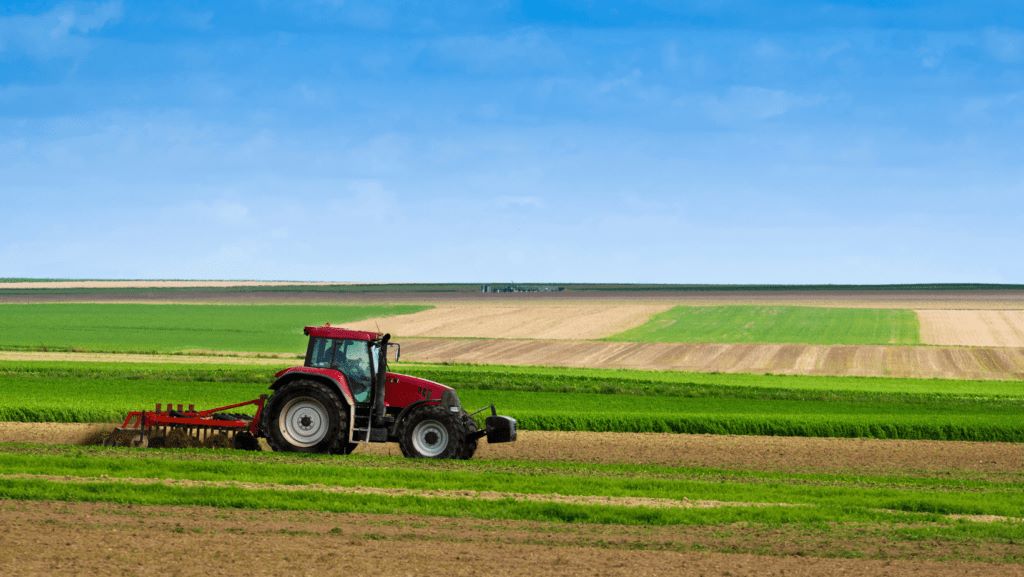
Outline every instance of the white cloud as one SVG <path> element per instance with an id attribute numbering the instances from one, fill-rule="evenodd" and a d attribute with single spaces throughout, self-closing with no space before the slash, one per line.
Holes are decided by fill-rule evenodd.
<path id="1" fill-rule="evenodd" d="M 813 105 L 817 102 L 816 98 L 799 96 L 785 90 L 773 89 L 757 86 L 732 86 L 722 94 L 705 99 L 703 106 L 710 117 L 721 122 L 740 122 L 752 120 L 766 120 L 782 116 L 796 109 Z"/>
<path id="2" fill-rule="evenodd" d="M 476 35 L 454 36 L 443 38 L 434 43 L 433 48 L 441 58 L 485 72 L 493 72 L 511 68 L 528 67 L 532 69 L 552 67 L 564 63 L 565 56 L 559 43 L 553 40 L 545 31 L 529 28 L 522 28 L 500 35 Z"/>
<path id="3" fill-rule="evenodd" d="M 120 1 L 113 1 L 95 5 L 71 5 L 65 4 L 58 7 L 52 12 L 56 17 L 58 24 L 51 32 L 51 37 L 58 38 L 74 32 L 84 34 L 101 29 L 108 24 L 120 18 L 122 14 L 122 7 Z"/>
<path id="4" fill-rule="evenodd" d="M 662 63 L 664 68 L 668 70 L 674 70 L 678 68 L 680 63 L 679 46 L 674 40 L 663 43 L 662 50 Z"/>
<path id="5" fill-rule="evenodd" d="M 598 93 L 604 94 L 621 90 L 634 90 L 640 83 L 644 74 L 640 70 L 634 69 L 628 73 L 608 80 L 598 84 L 597 89 Z"/>
<path id="6" fill-rule="evenodd" d="M 537 196 L 500 196 L 494 200 L 500 208 L 540 208 L 544 206 L 544 200 Z"/>
<path id="7" fill-rule="evenodd" d="M 997 60 L 1006 63 L 1015 63 L 1021 61 L 1024 56 L 1024 33 L 1014 30 L 989 28 L 983 33 L 983 45 L 988 54 Z"/>
<path id="8" fill-rule="evenodd" d="M 348 24 L 367 29 L 386 29 L 394 22 L 396 8 L 379 2 L 353 2 L 345 0 L 315 0 L 311 5 L 322 15 L 328 15 L 335 18 L 340 18 Z"/>
<path id="9" fill-rule="evenodd" d="M 233 225 L 245 223 L 251 213 L 247 206 L 237 201 L 218 199 L 217 200 L 194 202 L 188 204 L 186 211 L 194 217 L 206 220 L 211 220 L 218 224 Z"/>
<path id="10" fill-rule="evenodd" d="M 47 12 L 36 15 L 19 15 L 0 17 L 0 52 L 20 52 L 35 58 L 49 58 L 77 53 L 87 47 L 84 37 L 120 19 L 122 12 L 122 6 L 119 0 L 96 4 L 72 3 L 60 5 Z"/>
<path id="11" fill-rule="evenodd" d="M 785 51 L 778 43 L 763 39 L 758 41 L 752 46 L 752 55 L 759 60 L 766 61 L 777 61 L 783 59 L 786 55 Z"/>

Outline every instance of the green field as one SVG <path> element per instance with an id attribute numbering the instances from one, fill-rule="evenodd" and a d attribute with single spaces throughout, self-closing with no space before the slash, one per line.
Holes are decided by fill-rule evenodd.
<path id="1" fill-rule="evenodd" d="M 456 386 L 464 405 L 471 410 L 494 402 L 502 412 L 516 417 L 523 429 L 857 437 L 1024 441 L 1024 424 L 1019 417 L 1024 408 L 1024 382 L 973 382 L 930 380 L 698 374 L 659 372 L 517 367 L 406 365 L 397 369 Z M 249 399 L 267 392 L 274 368 L 267 367 L 191 367 L 182 365 L 18 362 L 1 362 L 0 367 L 0 421 L 108 422 L 120 420 L 126 412 L 169 402 L 213 406 Z"/>
<path id="2" fill-rule="evenodd" d="M 305 353 L 307 338 L 303 334 L 303 326 L 327 323 L 338 324 L 377 317 L 413 313 L 430 307 L 414 305 L 224 305 L 59 303 L 55 304 L 0 304 L 0 349 L 23 350 L 122 352 L 157 352 L 166 353 L 195 350 L 270 352 L 293 352 L 299 355 Z"/>
<path id="3" fill-rule="evenodd" d="M 919 344 L 919 324 L 915 313 L 910 310 L 779 306 L 729 305 L 725 306 L 678 306 L 654 316 L 645 324 L 613 336 L 608 340 L 646 342 L 723 343 L 791 343 L 814 344 Z"/>
<path id="4" fill-rule="evenodd" d="M 975 547 L 961 556 L 1020 563 L 1022 554 L 1013 545 L 1024 540 L 1024 525 L 1011 519 L 1024 516 L 1024 489 L 1019 475 L 985 480 L 958 475 L 936 478 L 915 476 L 779 473 L 623 464 L 611 465 L 517 461 L 435 461 L 353 455 L 346 457 L 191 450 L 110 449 L 93 447 L 0 445 L 0 499 L 79 501 L 147 505 L 196 505 L 225 508 L 413 515 L 650 527 L 707 528 L 720 538 L 738 531 L 783 533 L 819 544 L 818 556 L 879 556 L 872 538 L 917 549 L 926 541 L 933 555 Z M 742 551 L 741 545 L 710 539 L 711 550 Z M 958 515 L 992 515 L 990 522 L 978 523 L 958 519 Z M 695 500 L 714 500 L 718 505 L 692 508 L 684 505 Z M 1003 546 L 996 554 L 978 546 L 984 544 Z M 622 499 L 657 499 L 661 505 Z M 485 491 L 499 498 L 478 498 Z M 403 491 L 399 494 L 383 494 L 379 491 Z M 519 497 L 500 497 L 510 491 Z"/>

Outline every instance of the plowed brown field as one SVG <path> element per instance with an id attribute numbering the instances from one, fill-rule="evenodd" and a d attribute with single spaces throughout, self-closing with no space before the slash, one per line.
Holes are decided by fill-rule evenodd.
<path id="1" fill-rule="evenodd" d="M 848 376 L 875 376 L 1011 380 L 1024 378 L 1024 348 L 992 347 L 955 348 L 915 346 L 830 345 L 736 344 L 642 343 L 552 340 L 547 341 L 502 339 L 484 340 L 460 339 L 403 339 L 403 358 L 411 361 L 492 364 L 671 370 L 702 372 L 759 373 Z"/>
<path id="2" fill-rule="evenodd" d="M 138 506 L 109 504 L 0 501 L 0 574 L 26 576 L 65 574 L 82 575 L 206 575 L 215 574 L 278 575 L 571 575 L 728 575 L 732 576 L 909 575 L 951 576 L 980 575 L 1024 575 L 1024 566 L 986 562 L 942 561 L 949 554 L 996 560 L 1010 551 L 993 546 L 968 549 L 967 545 L 924 544 L 912 548 L 867 535 L 826 535 L 812 541 L 792 528 L 754 529 L 725 535 L 719 527 L 633 527 L 421 517 L 405 515 L 374 515 L 279 511 L 243 511 L 197 507 Z M 876 559 L 825 558 L 812 555 L 870 556 Z M 693 549 L 729 552 L 700 552 Z"/>
<path id="3" fill-rule="evenodd" d="M 875 376 L 996 380 L 1024 380 L 1024 347 L 963 347 L 913 346 L 729 344 L 644 343 L 553 340 L 410 338 L 402 340 L 402 360 L 437 363 L 460 363 L 667 370 L 734 373 L 854 376 Z M 296 363 L 297 356 L 284 354 L 269 358 L 252 353 L 232 353 L 173 355 L 63 352 L 0 351 L 0 360 L 206 364 L 238 364 L 283 366 Z"/>
<path id="4" fill-rule="evenodd" d="M 921 342 L 928 344 L 944 345 L 1007 347 L 1024 347 L 1024 310 L 918 310 Z"/>

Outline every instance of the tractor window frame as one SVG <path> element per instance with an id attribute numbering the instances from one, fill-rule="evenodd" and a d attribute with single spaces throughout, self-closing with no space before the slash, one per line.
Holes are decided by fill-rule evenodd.
<path id="1" fill-rule="evenodd" d="M 338 339 L 326 337 L 314 337 L 310 339 L 304 364 L 306 367 L 315 368 L 332 368 L 335 363 L 335 358 L 337 353 Z M 325 366 L 322 358 L 319 363 L 314 363 L 314 355 L 317 351 L 318 344 L 324 342 L 330 342 L 329 352 Z M 325 347 L 322 352 L 327 352 Z"/>

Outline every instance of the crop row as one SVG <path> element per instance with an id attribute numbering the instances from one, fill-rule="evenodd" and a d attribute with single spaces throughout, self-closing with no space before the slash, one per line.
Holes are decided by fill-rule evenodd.
<path id="1" fill-rule="evenodd" d="M 42 449 L 0 446 L 0 475 L 21 477 L 60 474 L 78 478 L 187 480 L 210 483 L 231 482 L 298 487 L 342 487 L 460 493 L 484 492 L 591 497 L 630 497 L 675 500 L 716 500 L 735 507 L 780 504 L 847 512 L 846 518 L 871 518 L 879 510 L 907 513 L 991 515 L 1024 517 L 1024 492 L 1019 483 L 957 479 L 918 479 L 895 476 L 867 477 L 821 474 L 751 473 L 689 468 L 628 466 L 603 467 L 598 465 L 542 466 L 533 463 L 480 461 L 445 463 L 353 455 L 348 457 L 324 456 L 298 457 L 284 455 L 219 453 L 212 459 L 207 451 L 169 450 L 141 450 L 59 447 Z M 665 518 L 662 522 L 679 523 Z"/>
<path id="2" fill-rule="evenodd" d="M 826 379 L 814 378 L 814 385 L 786 387 L 784 381 L 761 387 L 756 377 L 748 384 L 689 383 L 685 374 L 673 383 L 663 374 L 655 381 L 568 369 L 550 369 L 510 373 L 504 380 L 490 368 L 434 365 L 409 367 L 409 372 L 455 385 L 466 408 L 475 409 L 493 403 L 504 413 L 515 416 L 523 429 L 778 435 L 1006 441 L 1024 441 L 1024 424 L 1019 420 L 1024 398 L 1007 394 L 981 394 L 911 393 L 912 383 L 897 382 L 892 393 L 854 390 L 847 384 L 828 392 Z M 165 365 L 48 364 L 24 362 L 0 364 L 0 420 L 25 421 L 106 422 L 120 420 L 126 412 L 169 402 L 211 406 L 233 403 L 267 393 L 272 370 L 266 368 L 220 367 L 202 368 Z M 932 384 L 933 389 L 942 390 L 941 384 Z"/>

